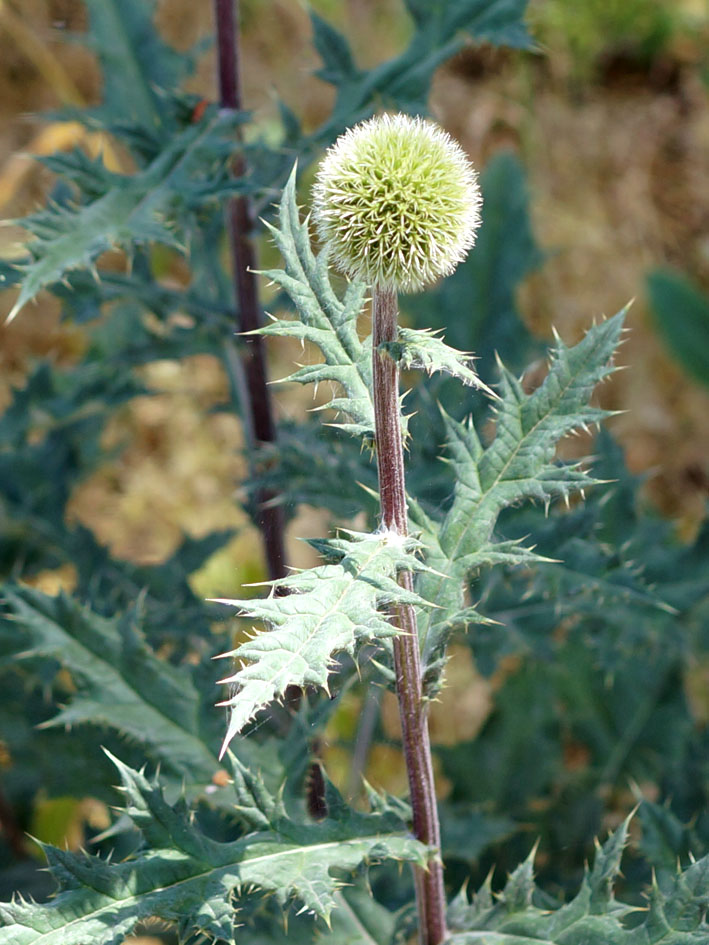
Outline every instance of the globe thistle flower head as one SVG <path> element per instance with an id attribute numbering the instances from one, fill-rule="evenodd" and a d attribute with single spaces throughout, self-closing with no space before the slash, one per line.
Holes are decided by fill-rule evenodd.
<path id="1" fill-rule="evenodd" d="M 481 197 L 476 174 L 462 149 L 446 132 L 432 122 L 402 114 L 377 116 L 354 127 L 342 135 L 328 151 L 318 170 L 313 193 L 313 217 L 320 241 L 329 248 L 333 264 L 350 277 L 361 277 L 371 285 L 412 292 L 452 272 L 473 245 L 480 218 Z"/>

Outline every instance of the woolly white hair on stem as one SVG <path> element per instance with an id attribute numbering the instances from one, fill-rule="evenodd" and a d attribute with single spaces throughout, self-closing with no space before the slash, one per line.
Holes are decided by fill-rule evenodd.
<path id="1" fill-rule="evenodd" d="M 332 145 L 319 167 L 313 192 L 313 217 L 320 241 L 329 249 L 334 265 L 350 277 L 360 277 L 372 285 L 412 292 L 452 272 L 473 245 L 480 220 L 481 197 L 477 175 L 462 149 L 445 131 L 432 122 L 402 114 L 377 116 L 348 130 Z"/>

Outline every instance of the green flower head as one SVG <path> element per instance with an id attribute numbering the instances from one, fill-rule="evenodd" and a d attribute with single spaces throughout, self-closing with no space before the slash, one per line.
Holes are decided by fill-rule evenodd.
<path id="1" fill-rule="evenodd" d="M 481 196 L 475 172 L 462 149 L 445 131 L 431 122 L 401 114 L 377 116 L 346 131 L 328 151 L 319 168 L 313 192 L 313 217 L 321 243 L 328 247 L 334 264 L 350 277 L 359 277 L 374 285 L 412 292 L 452 272 L 473 245 L 480 218 Z"/>

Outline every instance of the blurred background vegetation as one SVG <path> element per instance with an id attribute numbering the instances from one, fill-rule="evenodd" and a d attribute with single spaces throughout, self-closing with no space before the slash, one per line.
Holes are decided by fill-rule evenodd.
<path id="1" fill-rule="evenodd" d="M 540 48 L 536 54 L 471 46 L 438 71 L 431 101 L 432 115 L 461 142 L 479 168 L 501 149 L 515 150 L 527 171 L 534 233 L 547 258 L 522 286 L 518 304 L 533 334 L 548 340 L 553 325 L 567 341 L 575 341 L 593 317 L 613 313 L 634 296 L 629 339 L 619 359 L 631 368 L 615 376 L 605 396 L 607 405 L 626 412 L 611 423 L 632 472 L 645 474 L 647 497 L 675 522 L 679 537 L 692 538 L 705 515 L 709 480 L 709 0 L 531 0 L 528 22 Z M 161 561 L 175 549 L 184 530 L 198 537 L 222 527 L 237 526 L 239 535 L 191 579 L 200 595 L 236 593 L 240 584 L 264 576 L 259 543 L 234 498 L 245 473 L 238 419 L 209 409 L 223 399 L 227 382 L 215 360 L 203 354 L 182 362 L 159 362 L 142 369 L 156 396 L 134 398 L 110 420 L 103 440 L 113 457 L 76 489 L 68 513 L 91 527 L 116 555 L 144 563 Z M 60 105 L 97 102 L 98 73 L 89 51 L 71 39 L 86 26 L 81 0 L 0 0 L 0 214 L 9 219 L 27 213 L 43 201 L 53 179 L 31 156 L 81 144 L 94 154 L 102 150 L 109 165 L 129 171 L 121 148 L 75 124 L 54 122 L 41 114 Z M 330 112 L 332 88 L 311 75 L 317 67 L 306 6 L 291 0 L 242 0 L 244 101 L 264 133 L 278 121 L 274 90 L 298 111 L 307 131 Z M 86 344 L 81 325 L 60 321 L 58 301 L 45 293 L 9 326 L 0 326 L 0 411 L 40 357 L 65 366 L 78 360 Z M 347 34 L 361 63 L 370 66 L 400 49 L 410 27 L 399 0 L 313 0 L 312 6 Z M 433 737 L 439 744 L 471 739 L 486 719 L 494 698 L 495 681 L 478 678 L 468 650 L 463 647 L 433 719 Z M 56 806 L 38 806 L 33 832 L 48 841 L 82 842 L 84 823 L 101 830 L 108 822 L 100 804 Z M 183 50 L 212 36 L 211 3 L 161 0 L 158 23 L 171 43 Z M 395 792 L 405 784 L 397 749 L 384 743 L 373 746 L 369 776 Z M 189 89 L 212 101 L 216 96 L 213 47 L 207 42 Z M 295 565 L 311 561 L 297 537 L 323 531 L 307 510 L 290 526 L 289 555 Z M 73 585 L 70 568 L 39 575 L 35 583 L 47 592 Z M 22 231 L 8 223 L 0 232 L 2 256 L 18 255 Z M 180 285 L 185 278 L 178 257 L 164 250 L 162 280 Z M 338 735 L 353 727 L 361 705 L 344 700 L 337 716 Z M 303 397 L 275 392 L 281 416 L 305 409 Z M 382 725 L 388 735 L 396 736 L 395 706 L 384 700 Z M 273 347 L 272 375 L 286 374 L 287 347 Z M 709 715 L 702 691 L 707 673 L 695 680 L 697 712 Z M 682 323 L 675 324 L 678 294 L 684 301 Z M 15 294 L 4 294 L 0 310 L 9 311 Z M 328 760 L 336 775 L 338 749 L 333 747 Z M 264 243 L 260 255 L 269 259 L 274 250 Z"/>

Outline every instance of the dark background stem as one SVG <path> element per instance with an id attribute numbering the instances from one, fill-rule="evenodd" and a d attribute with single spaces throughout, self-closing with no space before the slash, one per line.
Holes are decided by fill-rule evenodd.
<path id="1" fill-rule="evenodd" d="M 235 320 L 238 333 L 245 333 L 260 327 L 262 318 L 255 273 L 256 259 L 252 238 L 253 216 L 249 198 L 241 194 L 230 199 L 226 208 L 226 221 L 230 242 L 232 268 L 237 306 Z M 249 415 L 243 418 L 254 464 L 258 464 L 259 445 L 276 442 L 276 431 L 267 379 L 264 343 L 261 336 L 246 336 L 241 338 L 241 360 L 249 402 L 244 406 Z M 242 98 L 239 60 L 239 33 L 238 0 L 214 0 L 214 7 L 218 54 L 218 72 L 220 104 L 223 109 L 242 110 Z M 285 576 L 284 519 L 282 508 L 273 492 L 264 490 L 256 494 L 256 517 L 263 536 L 269 577 L 273 580 Z M 248 170 L 243 154 L 238 147 L 231 165 L 235 177 L 243 177 Z"/>
<path id="2" fill-rule="evenodd" d="M 394 639 L 394 656 L 397 691 L 415 837 L 438 853 L 426 871 L 415 867 L 417 903 L 419 915 L 419 934 L 421 945 L 439 945 L 446 936 L 446 905 L 440 849 L 440 834 L 428 726 L 428 709 L 423 697 L 416 613 L 411 605 L 402 605 L 395 608 L 394 621 L 403 632 Z M 395 290 L 375 287 L 373 294 L 373 388 L 382 527 L 401 535 L 408 534 L 403 450 L 399 396 L 399 366 L 382 346 L 397 340 L 397 296 Z M 413 591 L 412 573 L 400 574 L 400 584 Z"/>
<path id="3" fill-rule="evenodd" d="M 0 836 L 4 836 L 5 840 L 17 859 L 24 859 L 30 856 L 25 835 L 16 817 L 13 809 L 2 788 L 0 786 Z"/>

